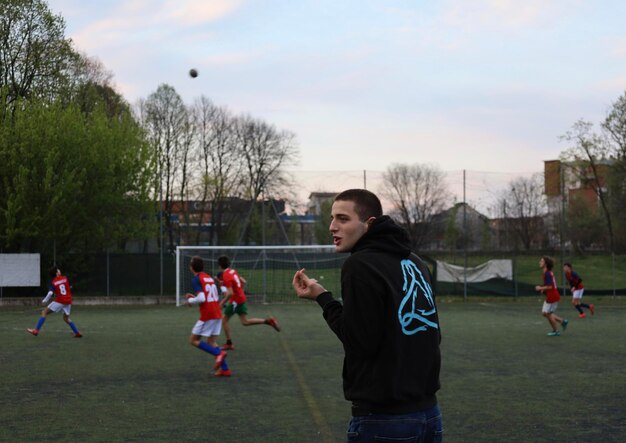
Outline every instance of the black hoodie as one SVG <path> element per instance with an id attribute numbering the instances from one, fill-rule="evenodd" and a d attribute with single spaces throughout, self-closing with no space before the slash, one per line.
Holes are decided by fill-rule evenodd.
<path id="1" fill-rule="evenodd" d="M 435 394 L 439 387 L 440 357 L 440 333 L 438 316 L 428 268 L 410 249 L 407 232 L 386 215 L 376 219 L 352 249 L 342 268 L 341 285 L 343 304 L 333 298 L 330 292 L 323 293 L 317 298 L 327 322 L 344 346 L 343 384 L 345 398 L 353 403 L 354 409 L 370 412 L 397 414 L 413 412 L 434 406 L 437 402 Z"/>

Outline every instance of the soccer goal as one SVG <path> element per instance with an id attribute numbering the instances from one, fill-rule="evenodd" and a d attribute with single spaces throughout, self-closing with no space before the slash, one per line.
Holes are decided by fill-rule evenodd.
<path id="1" fill-rule="evenodd" d="M 294 302 L 298 300 L 292 286 L 294 272 L 305 267 L 309 276 L 318 280 L 327 289 L 338 295 L 340 287 L 340 269 L 348 254 L 336 253 L 334 245 L 312 245 L 308 246 L 182 246 L 176 247 L 176 302 L 179 306 L 185 293 L 191 292 L 191 273 L 188 266 L 192 256 L 201 256 L 204 261 L 204 271 L 215 277 L 219 271 L 218 258 L 223 255 L 230 257 L 231 265 L 246 280 L 245 291 L 249 302 L 274 303 Z"/>

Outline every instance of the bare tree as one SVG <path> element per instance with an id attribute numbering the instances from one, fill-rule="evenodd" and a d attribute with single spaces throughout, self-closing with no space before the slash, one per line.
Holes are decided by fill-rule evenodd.
<path id="1" fill-rule="evenodd" d="M 274 126 L 247 116 L 236 118 L 235 128 L 239 152 L 242 158 L 245 173 L 241 176 L 245 179 L 243 183 L 245 195 L 251 202 L 250 211 L 247 217 L 248 221 L 258 199 L 271 198 L 288 191 L 290 184 L 289 177 L 284 168 L 293 163 L 298 153 L 295 135 L 288 131 L 279 131 Z M 249 234 L 249 225 L 242 236 L 247 238 Z M 262 216 L 260 223 L 264 223 Z"/>
<path id="2" fill-rule="evenodd" d="M 200 211 L 197 215 L 201 223 L 204 218 L 206 210 L 210 207 L 211 215 L 211 221 L 209 233 L 209 243 L 213 244 L 215 240 L 220 238 L 223 226 L 229 225 L 226 212 L 227 201 L 228 197 L 240 197 L 242 190 L 242 170 L 244 166 L 236 142 L 234 130 L 234 119 L 225 108 L 216 106 L 207 98 L 202 96 L 195 103 L 193 109 L 198 136 L 200 165 L 201 163 L 200 183 L 195 183 L 199 190 Z M 196 244 L 200 241 L 200 229 L 196 236 Z M 231 212 L 230 218 L 237 216 Z"/>
<path id="3" fill-rule="evenodd" d="M 142 105 L 143 124 L 149 140 L 153 148 L 158 172 L 155 178 L 155 185 L 154 189 L 156 200 L 161 202 L 161 210 L 168 235 L 169 249 L 174 248 L 174 228 L 171 218 L 176 197 L 181 205 L 186 200 L 189 171 L 189 155 L 193 138 L 193 126 L 191 122 L 189 113 L 181 98 L 172 86 L 162 84 Z"/>
<path id="4" fill-rule="evenodd" d="M 610 145 L 613 156 L 624 161 L 626 160 L 626 92 L 623 95 L 619 97 L 613 105 L 602 125 L 602 127 L 608 135 Z"/>
<path id="5" fill-rule="evenodd" d="M 543 192 L 543 174 L 533 174 L 530 178 L 523 177 L 511 181 L 507 189 L 499 199 L 497 207 L 502 210 L 502 218 L 506 232 L 512 235 L 507 237 L 516 239 L 515 244 L 519 241 L 525 250 L 530 250 L 535 242 L 541 240 L 544 228 L 543 217 L 547 210 L 546 201 Z"/>
<path id="6" fill-rule="evenodd" d="M 380 192 L 382 196 L 392 202 L 394 206 L 393 214 L 407 229 L 411 238 L 412 246 L 418 248 L 425 244 L 433 230 L 431 222 L 434 216 L 442 211 L 451 198 L 444 180 L 444 173 L 435 166 L 422 164 L 407 165 L 403 164 L 392 164 L 383 174 L 383 184 Z"/>
<path id="7" fill-rule="evenodd" d="M 294 162 L 298 152 L 296 143 L 295 134 L 288 131 L 279 131 L 272 125 L 260 120 L 247 116 L 243 116 L 236 119 L 236 131 L 239 150 L 247 174 L 244 181 L 246 197 L 253 201 L 258 199 L 262 194 L 266 196 L 279 193 L 289 184 L 286 173 L 284 168 Z"/>

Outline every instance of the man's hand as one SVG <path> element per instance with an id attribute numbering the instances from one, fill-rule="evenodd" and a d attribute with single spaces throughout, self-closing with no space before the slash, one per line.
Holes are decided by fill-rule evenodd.
<path id="1" fill-rule="evenodd" d="M 306 274 L 304 268 L 295 273 L 292 283 L 298 297 L 306 299 L 314 300 L 321 294 L 327 290 L 317 282 L 317 280 L 309 278 Z"/>

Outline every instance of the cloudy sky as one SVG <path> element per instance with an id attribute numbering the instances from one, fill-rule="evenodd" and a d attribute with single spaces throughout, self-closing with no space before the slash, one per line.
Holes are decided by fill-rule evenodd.
<path id="1" fill-rule="evenodd" d="M 235 112 L 249 114 L 297 134 L 301 156 L 294 170 L 383 170 L 392 163 L 431 163 L 448 172 L 461 170 L 520 173 L 543 170 L 543 160 L 556 158 L 566 146 L 558 139 L 580 118 L 599 123 L 613 102 L 626 91 L 626 2 L 619 0 L 452 0 L 430 1 L 406 0 L 104 0 L 48 0 L 52 11 L 65 17 L 67 32 L 79 50 L 99 59 L 114 75 L 115 86 L 132 103 L 153 93 L 162 82 L 173 86 L 189 105 L 202 94 Z M 194 66 L 201 74 L 193 81 L 186 73 Z"/>

